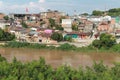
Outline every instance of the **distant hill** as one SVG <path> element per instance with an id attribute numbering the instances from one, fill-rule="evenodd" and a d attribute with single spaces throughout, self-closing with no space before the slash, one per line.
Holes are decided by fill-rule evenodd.
<path id="1" fill-rule="evenodd" d="M 111 16 L 120 16 L 120 8 L 112 8 L 114 9 L 110 9 L 107 11 L 94 10 L 92 13 L 92 15 L 97 16 L 101 16 L 105 14 L 105 13 Z"/>

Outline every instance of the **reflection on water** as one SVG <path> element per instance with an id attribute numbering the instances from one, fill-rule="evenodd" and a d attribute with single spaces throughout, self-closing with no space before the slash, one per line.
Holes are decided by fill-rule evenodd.
<path id="1" fill-rule="evenodd" d="M 51 50 L 46 50 L 30 49 L 20 49 L 16 48 L 18 49 L 14 48 L 0 48 L 0 54 L 6 58 L 7 58 L 7 59 L 10 63 L 14 57 L 18 58 L 16 59 L 22 61 L 22 62 L 26 62 L 34 60 L 38 60 L 40 57 L 44 57 L 46 61 L 46 63 L 52 65 L 54 67 L 55 67 L 66 64 L 71 66 L 77 68 L 80 66 L 84 66 L 82 67 L 89 66 L 93 66 L 91 65 L 95 62 L 94 61 L 98 62 L 102 60 L 103 62 L 104 60 L 104 64 L 109 66 L 113 66 L 113 62 L 120 62 L 120 55 L 118 54 L 102 53 L 89 53 L 91 54 L 76 52 L 67 52 L 63 51 Z"/>

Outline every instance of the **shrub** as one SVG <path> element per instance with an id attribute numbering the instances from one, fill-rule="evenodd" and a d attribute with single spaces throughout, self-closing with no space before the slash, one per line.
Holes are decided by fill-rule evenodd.
<path id="1" fill-rule="evenodd" d="M 100 49 L 102 45 L 100 40 L 94 40 L 92 43 L 93 46 L 99 49 L 99 47 Z"/>
<path id="2" fill-rule="evenodd" d="M 58 41 L 59 42 L 63 40 L 63 37 L 61 33 L 54 32 L 51 36 L 52 39 Z"/>
<path id="3" fill-rule="evenodd" d="M 64 50 L 75 50 L 77 47 L 73 45 L 71 45 L 67 43 L 61 45 L 60 44 L 59 49 Z"/>
<path id="4" fill-rule="evenodd" d="M 116 40 L 114 36 L 112 35 L 103 33 L 103 34 L 100 35 L 100 40 L 94 40 L 92 44 L 94 47 L 99 48 L 103 47 L 106 48 L 110 48 L 114 45 L 116 44 Z"/>
<path id="5" fill-rule="evenodd" d="M 64 39 L 66 41 L 72 42 L 72 37 L 70 36 L 65 36 Z"/>
<path id="6" fill-rule="evenodd" d="M 116 40 L 114 36 L 112 35 L 103 33 L 103 34 L 100 35 L 100 39 L 101 43 L 102 46 L 108 48 L 112 47 L 115 43 L 116 45 Z"/>

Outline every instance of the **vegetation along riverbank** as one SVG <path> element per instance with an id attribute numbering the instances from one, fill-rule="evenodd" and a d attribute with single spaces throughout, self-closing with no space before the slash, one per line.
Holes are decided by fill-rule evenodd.
<path id="1" fill-rule="evenodd" d="M 117 44 L 116 41 L 115 37 L 111 36 L 113 35 L 107 34 L 101 34 L 100 39 L 97 39 L 92 42 L 93 43 L 88 46 L 82 47 L 77 47 L 73 45 L 67 44 L 69 43 L 61 44 L 61 45 L 57 47 L 53 46 L 48 46 L 45 44 L 34 43 L 20 42 L 13 41 L 11 42 L 7 42 L 3 47 L 18 48 L 28 48 L 39 49 L 43 49 L 58 50 L 73 51 L 88 52 L 102 52 L 115 53 L 119 53 L 120 51 L 120 44 Z"/>
<path id="2" fill-rule="evenodd" d="M 66 65 L 63 65 L 55 69 L 51 67 L 52 66 L 46 64 L 44 59 L 42 58 L 41 58 L 37 61 L 33 61 L 28 63 L 24 63 L 24 64 L 19 61 L 18 62 L 16 58 L 15 57 L 11 63 L 7 62 L 5 58 L 0 55 L 0 80 L 120 80 L 120 64 L 115 64 L 114 67 L 110 68 L 109 69 L 106 65 L 105 67 L 102 62 L 98 63 L 93 63 L 95 64 L 91 67 L 87 67 L 84 69 L 81 67 L 78 69 L 77 70 Z"/>

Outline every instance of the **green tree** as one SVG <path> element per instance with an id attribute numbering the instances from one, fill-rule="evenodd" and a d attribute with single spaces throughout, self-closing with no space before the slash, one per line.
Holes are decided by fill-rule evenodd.
<path id="1" fill-rule="evenodd" d="M 51 39 L 55 40 L 59 42 L 63 40 L 63 37 L 61 33 L 54 32 L 51 36 Z"/>
<path id="2" fill-rule="evenodd" d="M 49 18 L 49 23 L 51 28 L 55 27 L 56 23 L 55 25 L 55 20 L 51 18 Z"/>
<path id="3" fill-rule="evenodd" d="M 92 15 L 97 16 L 102 16 L 103 14 L 103 12 L 102 11 L 94 10 L 92 13 Z"/>
<path id="4" fill-rule="evenodd" d="M 84 13 L 80 15 L 88 16 L 89 14 L 88 13 Z"/>
<path id="5" fill-rule="evenodd" d="M 70 36 L 65 36 L 64 39 L 66 41 L 72 42 L 72 37 Z"/>
<path id="6" fill-rule="evenodd" d="M 104 47 L 109 48 L 113 46 L 115 43 L 116 45 L 116 38 L 112 35 L 103 33 L 103 34 L 100 35 L 100 40 L 103 48 Z"/>
<path id="7" fill-rule="evenodd" d="M 9 19 L 9 17 L 8 16 L 4 16 L 4 18 L 7 22 Z"/>
<path id="8" fill-rule="evenodd" d="M 110 48 L 114 45 L 116 44 L 116 38 L 112 35 L 104 33 L 100 35 L 100 39 L 98 40 L 94 40 L 92 43 L 93 46 L 97 48 L 101 48 L 102 47 L 106 48 Z"/>
<path id="9" fill-rule="evenodd" d="M 108 15 L 113 16 L 120 16 L 120 8 L 112 8 L 114 9 L 109 9 L 108 11 Z"/>
<path id="10" fill-rule="evenodd" d="M 28 26 L 23 20 L 21 24 L 22 24 L 22 27 L 27 28 L 28 28 Z"/>
<path id="11" fill-rule="evenodd" d="M 94 47 L 98 48 L 98 49 L 102 47 L 101 41 L 96 39 L 96 40 L 93 41 L 92 44 Z"/>
<path id="12" fill-rule="evenodd" d="M 63 30 L 65 29 L 60 25 L 56 25 L 56 30 L 64 31 Z"/>
<path id="13" fill-rule="evenodd" d="M 73 26 L 72 24 L 72 30 L 77 31 L 78 31 L 78 26 L 74 24 Z"/>
<path id="14" fill-rule="evenodd" d="M 11 34 L 7 32 L 4 32 L 1 28 L 0 31 L 0 41 L 10 41 L 14 39 L 15 39 L 15 35 L 13 34 Z"/>

